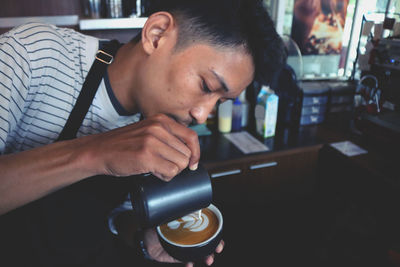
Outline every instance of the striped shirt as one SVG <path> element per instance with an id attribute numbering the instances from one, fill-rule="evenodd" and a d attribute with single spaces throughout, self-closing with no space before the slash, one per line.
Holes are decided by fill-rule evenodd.
<path id="1" fill-rule="evenodd" d="M 99 45 L 99 40 L 93 37 L 87 36 L 70 29 L 60 28 L 50 25 L 35 23 L 29 23 L 12 30 L 0 36 L 0 154 L 4 154 L 22 151 L 51 143 L 58 137 L 75 103 L 87 74 L 92 64 Z M 90 108 L 77 134 L 77 137 L 103 132 L 137 122 L 140 118 L 139 114 L 128 116 L 120 116 L 113 105 L 103 80 L 100 85 Z"/>

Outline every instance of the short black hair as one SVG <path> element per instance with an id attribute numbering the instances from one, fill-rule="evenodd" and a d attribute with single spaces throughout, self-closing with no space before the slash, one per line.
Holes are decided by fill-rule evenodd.
<path id="1" fill-rule="evenodd" d="M 214 45 L 224 47 L 236 47 L 241 46 L 245 48 L 252 56 L 255 67 L 255 81 L 262 84 L 269 84 L 274 77 L 281 69 L 284 65 L 286 61 L 286 55 L 283 42 L 275 29 L 274 24 L 265 8 L 262 0 L 157 0 L 153 0 L 148 15 L 158 11 L 166 11 L 171 13 L 177 21 L 178 29 L 178 35 L 177 48 L 185 47 L 195 42 L 204 42 Z"/>

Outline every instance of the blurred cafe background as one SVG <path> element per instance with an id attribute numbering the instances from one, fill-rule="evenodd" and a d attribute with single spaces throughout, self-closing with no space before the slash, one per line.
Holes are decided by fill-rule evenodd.
<path id="1" fill-rule="evenodd" d="M 400 25 L 400 0 L 265 0 L 265 7 L 273 18 L 277 31 L 282 37 L 288 53 L 287 65 L 272 84 L 253 84 L 237 99 L 215 107 L 205 124 L 193 126 L 199 136 L 202 152 L 201 160 L 211 176 L 213 187 L 213 202 L 223 211 L 225 222 L 224 239 L 227 243 L 224 252 L 215 258 L 215 266 L 299 266 L 400 266 Z M 122 42 L 128 42 L 143 26 L 154 1 L 145 0 L 3 0 L 0 12 L 0 34 L 23 23 L 37 21 L 73 28 L 86 34 L 107 39 L 116 38 Z"/>

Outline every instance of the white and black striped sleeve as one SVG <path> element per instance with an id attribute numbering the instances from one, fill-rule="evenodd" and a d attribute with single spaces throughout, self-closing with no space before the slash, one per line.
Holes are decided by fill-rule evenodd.
<path id="1" fill-rule="evenodd" d="M 26 49 L 17 38 L 13 30 L 0 36 L 0 154 L 4 153 L 7 136 L 14 130 L 15 130 L 24 110 L 25 102 L 29 89 L 31 77 L 31 67 Z"/>

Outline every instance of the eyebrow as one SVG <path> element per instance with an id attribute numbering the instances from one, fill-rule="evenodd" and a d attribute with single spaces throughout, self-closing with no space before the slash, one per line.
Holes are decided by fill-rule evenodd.
<path id="1" fill-rule="evenodd" d="M 222 86 L 222 88 L 223 88 L 225 92 L 228 92 L 232 90 L 227 86 L 227 85 L 224 78 L 222 77 L 217 73 L 213 70 L 210 70 Z"/>

